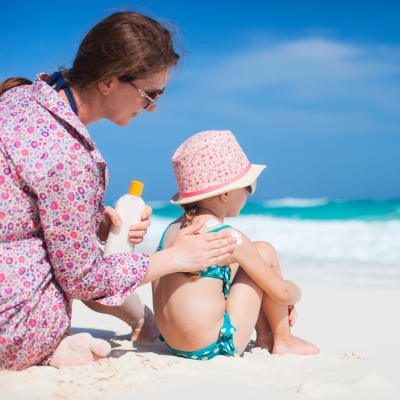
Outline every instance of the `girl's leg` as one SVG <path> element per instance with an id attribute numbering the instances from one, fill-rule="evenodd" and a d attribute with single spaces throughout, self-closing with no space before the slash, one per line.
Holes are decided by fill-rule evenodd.
<path id="1" fill-rule="evenodd" d="M 159 334 L 159 332 L 153 313 L 147 306 L 143 304 L 138 294 L 137 295 L 134 291 L 121 306 L 109 306 L 103 305 L 94 301 L 83 301 L 84 304 L 91 309 L 97 312 L 112 315 L 126 322 L 132 329 L 132 340 L 153 340 L 157 338 Z"/>
<path id="2" fill-rule="evenodd" d="M 265 293 L 263 294 L 262 305 L 258 321 L 257 322 L 258 328 L 256 345 L 261 345 L 265 340 L 266 348 L 274 354 L 316 354 L 320 350 L 314 345 L 292 335 L 291 332 L 288 317 L 288 306 L 278 304 Z M 277 273 L 281 275 L 279 264 L 276 252 L 271 245 L 265 242 L 256 242 L 255 244 L 262 257 L 266 260 Z M 269 329 L 272 335 L 267 333 Z M 264 339 L 261 335 L 266 335 Z"/>
<path id="3" fill-rule="evenodd" d="M 243 269 L 239 267 L 231 286 L 227 300 L 227 311 L 231 319 L 233 326 L 237 329 L 234 335 L 234 342 L 238 352 L 238 354 L 242 354 L 247 345 L 257 320 L 261 304 L 263 293 L 262 289 L 251 279 Z"/>
<path id="4" fill-rule="evenodd" d="M 273 338 L 273 346 L 272 353 L 281 355 L 286 354 L 297 354 L 301 355 L 314 354 L 320 353 L 318 347 L 300 338 L 292 336 L 288 320 L 288 313 L 287 306 L 280 305 L 273 300 L 265 293 L 264 294 L 262 304 L 262 308 L 268 319 L 270 325 Z"/>
<path id="5" fill-rule="evenodd" d="M 256 336 L 255 347 L 262 347 L 266 349 L 272 353 L 274 341 L 270 325 L 264 311 L 261 306 L 258 319 L 255 328 L 256 332 Z M 262 256 L 268 263 L 271 267 L 278 275 L 282 277 L 281 271 L 277 254 L 275 249 L 272 245 L 267 242 L 259 241 L 253 242 Z"/>
<path id="6" fill-rule="evenodd" d="M 272 352 L 274 342 L 272 333 L 270 325 L 264 311 L 262 307 L 261 307 L 255 328 L 256 332 L 256 340 L 254 343 L 255 347 L 261 347 L 266 349 L 270 352 Z"/>
<path id="7" fill-rule="evenodd" d="M 227 311 L 230 316 L 232 324 L 237 329 L 234 335 L 234 341 L 238 354 L 242 354 L 247 345 L 259 315 L 260 305 L 268 319 L 274 341 L 272 352 L 274 354 L 315 354 L 320 351 L 316 346 L 292 335 L 290 329 L 288 318 L 288 308 L 275 302 L 252 280 L 242 268 L 239 268 L 232 285 L 227 300 Z"/>

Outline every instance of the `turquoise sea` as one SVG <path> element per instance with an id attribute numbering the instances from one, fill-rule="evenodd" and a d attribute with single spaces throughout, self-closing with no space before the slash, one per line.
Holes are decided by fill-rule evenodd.
<path id="1" fill-rule="evenodd" d="M 228 219 L 226 222 L 245 233 L 251 240 L 262 240 L 270 242 L 277 249 L 282 269 L 286 278 L 299 282 L 310 281 L 332 283 L 400 287 L 400 199 L 384 200 L 354 200 L 304 199 L 287 198 L 275 200 L 268 200 L 256 203 L 248 202 L 238 217 Z M 148 202 L 154 209 L 151 225 L 144 243 L 137 249 L 148 252 L 154 251 L 165 227 L 181 214 L 180 208 L 165 201 Z"/>
<path id="2" fill-rule="evenodd" d="M 303 220 L 340 220 L 381 221 L 400 220 L 400 199 L 390 200 L 355 200 L 347 201 L 343 200 L 313 199 L 305 199 L 287 198 L 276 200 L 268 200 L 261 202 L 247 202 L 240 215 L 260 215 L 278 218 L 285 218 Z M 154 214 L 161 217 L 175 218 L 180 215 L 180 210 L 178 206 L 173 205 L 168 202 L 149 202 L 154 208 Z"/>

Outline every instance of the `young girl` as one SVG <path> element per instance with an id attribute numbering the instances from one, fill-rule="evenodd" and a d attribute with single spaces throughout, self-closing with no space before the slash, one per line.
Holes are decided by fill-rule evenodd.
<path id="1" fill-rule="evenodd" d="M 251 242 L 245 234 L 236 229 L 224 224 L 224 218 L 237 216 L 244 205 L 248 195 L 254 193 L 257 178 L 265 166 L 251 164 L 230 131 L 205 131 L 192 136 L 179 147 L 172 158 L 174 171 L 179 192 L 171 199 L 171 203 L 181 205 L 185 214 L 169 226 L 162 236 L 158 250 L 165 249 L 171 245 L 179 230 L 201 219 L 206 220 L 202 232 L 215 232 L 227 228 L 237 239 L 237 245 L 227 265 L 214 265 L 196 273 L 175 273 L 164 276 L 153 283 L 153 297 L 155 317 L 162 335 L 172 353 L 192 359 L 205 360 L 220 355 L 241 354 L 245 349 L 254 328 L 257 332 L 256 345 L 264 347 L 274 354 L 315 354 L 319 352 L 316 346 L 292 335 L 290 329 L 297 317 L 293 305 L 301 299 L 301 289 L 293 283 L 282 278 L 277 255 L 273 247 L 265 242 Z M 183 255 L 176 263 L 183 267 L 187 261 Z"/>

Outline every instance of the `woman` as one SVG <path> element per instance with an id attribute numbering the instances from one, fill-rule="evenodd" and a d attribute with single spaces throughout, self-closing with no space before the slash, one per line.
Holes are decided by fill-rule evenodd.
<path id="1" fill-rule="evenodd" d="M 40 73 L 33 82 L 21 78 L 6 80 L 0 88 L 0 368 L 21 369 L 40 363 L 56 366 L 81 364 L 106 356 L 110 350 L 108 343 L 84 333 L 70 336 L 66 332 L 71 320 L 72 298 L 97 302 L 100 311 L 105 312 L 105 307 L 115 306 L 113 315 L 128 315 L 121 305 L 126 301 L 135 301 L 132 294 L 136 287 L 172 272 L 184 270 L 188 264 L 193 271 L 226 260 L 236 241 L 225 234 L 193 235 L 203 224 L 183 230 L 171 248 L 155 254 L 118 254 L 103 259 L 96 240 L 105 241 L 112 220 L 119 219 L 114 210 L 105 211 L 103 201 L 108 176 L 106 165 L 85 127 L 104 117 L 122 127 L 143 110 L 153 112 L 166 84 L 171 69 L 180 59 L 173 49 L 172 33 L 153 20 L 131 11 L 111 15 L 95 26 L 82 41 L 71 69 L 50 75 Z M 147 208 L 141 224 L 130 234 L 132 242 L 140 242 L 149 224 L 147 218 L 152 209 Z"/>

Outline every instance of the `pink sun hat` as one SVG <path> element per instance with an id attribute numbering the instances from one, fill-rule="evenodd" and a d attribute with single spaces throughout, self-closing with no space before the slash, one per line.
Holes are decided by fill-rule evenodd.
<path id="1" fill-rule="evenodd" d="M 185 204 L 212 197 L 216 195 L 252 185 L 266 166 L 251 164 L 233 134 L 227 130 L 222 131 L 206 131 L 195 134 L 181 144 L 172 157 L 173 168 L 179 192 L 170 199 L 172 204 Z"/>

